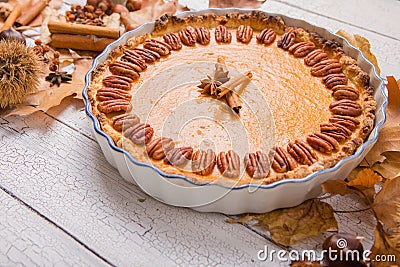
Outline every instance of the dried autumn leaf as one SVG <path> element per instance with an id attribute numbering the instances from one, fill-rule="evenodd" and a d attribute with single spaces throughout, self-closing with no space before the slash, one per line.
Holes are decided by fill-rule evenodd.
<path id="1" fill-rule="evenodd" d="M 396 248 L 396 243 L 398 244 L 400 241 L 398 240 L 394 240 L 387 234 L 385 232 L 382 226 L 379 224 L 374 230 L 374 244 L 371 250 L 371 255 L 369 255 L 370 260 L 379 257 L 380 259 L 383 255 L 387 261 L 374 261 L 372 264 L 373 267 L 386 267 L 399 266 L 397 265 L 391 265 L 399 262 L 395 259 L 400 259 L 400 253 L 399 248 Z"/>
<path id="2" fill-rule="evenodd" d="M 371 170 L 370 168 L 363 168 L 363 169 L 359 171 L 355 179 L 348 182 L 347 185 L 350 186 L 356 186 L 354 187 L 360 186 L 369 188 L 373 188 L 375 184 L 383 180 L 382 179 L 382 178 Z"/>
<path id="3" fill-rule="evenodd" d="M 271 234 L 272 240 L 285 246 L 291 245 L 305 238 L 329 231 L 336 231 L 338 226 L 335 218 L 333 209 L 329 204 L 316 199 L 312 199 L 304 202 L 296 207 L 280 209 L 263 214 L 247 215 L 243 218 L 227 220 L 230 222 L 247 222 L 252 220 L 256 220 L 258 221 L 257 225 L 260 225 L 266 228 Z"/>
<path id="4" fill-rule="evenodd" d="M 376 56 L 370 51 L 371 47 L 370 43 L 369 43 L 368 39 L 357 34 L 352 35 L 343 30 L 340 30 L 335 33 L 346 39 L 352 45 L 361 50 L 368 60 L 372 62 L 376 68 L 378 74 L 380 74 L 380 70 Z"/>
<path id="5" fill-rule="evenodd" d="M 388 152 L 383 152 L 382 154 L 385 158 L 384 162 L 378 164 L 374 164 L 372 168 L 375 171 L 387 179 L 392 179 L 400 177 L 400 152 L 392 151 Z"/>
<path id="6" fill-rule="evenodd" d="M 392 75 L 387 77 L 388 82 L 387 86 L 389 95 L 389 101 L 387 109 L 387 120 L 381 129 L 377 142 L 365 158 L 366 161 L 372 169 L 376 170 L 386 178 L 390 179 L 396 177 L 396 175 L 385 176 L 381 169 L 391 168 L 391 173 L 395 174 L 399 172 L 398 163 L 396 160 L 388 160 L 386 163 L 386 158 L 393 152 L 400 152 L 400 103 L 400 87 Z"/>
<path id="7" fill-rule="evenodd" d="M 324 193 L 327 193 L 332 195 L 336 195 L 338 194 L 343 196 L 348 194 L 355 193 L 355 190 L 349 188 L 346 182 L 340 179 L 336 179 L 338 180 L 329 180 L 322 184 L 321 186 Z"/>
<path id="8" fill-rule="evenodd" d="M 372 251 L 372 260 L 377 255 L 395 255 L 396 259 L 400 260 L 400 178 L 389 180 L 387 180 L 382 187 L 381 191 L 377 195 L 374 202 L 373 207 L 378 223 L 374 231 L 375 235 L 375 239 Z M 374 262 L 373 266 L 388 266 L 390 262 L 387 261 L 382 265 L 378 262 Z M 397 261 L 393 261 L 392 263 L 397 263 Z"/>
<path id="9" fill-rule="evenodd" d="M 395 178 L 397 179 L 388 180 L 384 183 L 381 190 L 377 195 L 373 204 L 373 209 L 375 213 L 378 220 L 383 223 L 386 228 L 391 229 L 397 229 L 400 236 L 400 233 L 400 216 L 400 178 Z"/>

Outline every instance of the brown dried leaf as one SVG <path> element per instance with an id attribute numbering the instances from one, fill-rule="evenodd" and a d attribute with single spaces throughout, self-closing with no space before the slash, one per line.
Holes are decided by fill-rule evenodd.
<path id="1" fill-rule="evenodd" d="M 373 165 L 372 169 L 387 179 L 392 179 L 400 177 L 400 152 L 393 151 L 389 152 L 385 152 L 381 154 L 385 157 L 385 161 L 381 163 Z"/>
<path id="2" fill-rule="evenodd" d="M 380 70 L 376 56 L 370 51 L 371 47 L 370 43 L 369 43 L 368 39 L 357 34 L 352 35 L 343 30 L 340 30 L 335 33 L 337 34 L 348 40 L 350 44 L 351 44 L 362 51 L 362 52 L 371 63 L 373 63 L 376 68 L 378 74 L 380 74 Z"/>
<path id="3" fill-rule="evenodd" d="M 377 226 L 374 231 L 375 235 L 375 241 L 372 250 L 372 260 L 375 255 L 395 255 L 397 259 L 400 259 L 400 178 L 390 180 L 387 180 L 382 187 L 382 190 L 377 195 L 373 205 L 373 209 L 377 218 L 378 222 Z M 385 264 L 375 263 L 372 266 L 388 266 L 390 262 L 385 262 Z"/>
<path id="4" fill-rule="evenodd" d="M 329 231 L 336 231 L 338 226 L 334 214 L 333 209 L 329 204 L 316 199 L 310 199 L 295 207 L 280 209 L 263 214 L 245 215 L 247 216 L 234 220 L 230 220 L 227 222 L 247 222 L 253 220 L 257 220 L 258 224 L 266 228 L 271 234 L 272 240 L 285 246 L 291 245 L 305 238 Z"/>
<path id="5" fill-rule="evenodd" d="M 387 85 L 389 96 L 389 101 L 387 109 L 387 120 L 381 129 L 377 143 L 374 146 L 365 158 L 370 167 L 382 174 L 384 178 L 392 178 L 397 177 L 400 170 L 398 162 L 395 157 L 398 153 L 394 153 L 394 157 L 389 156 L 394 152 L 400 152 L 400 134 L 399 136 L 400 128 L 400 79 L 397 83 L 393 76 L 387 76 L 388 83 Z M 386 176 L 388 174 L 382 169 L 390 169 L 392 175 Z M 386 160 L 388 156 L 391 160 Z"/>
<path id="6" fill-rule="evenodd" d="M 340 179 L 336 179 L 338 180 L 329 180 L 322 184 L 321 186 L 324 193 L 333 194 L 331 195 L 336 195 L 338 194 L 343 196 L 348 194 L 355 193 L 355 190 L 349 188 L 346 182 Z"/>
<path id="7" fill-rule="evenodd" d="M 393 259 L 400 259 L 400 253 L 399 248 L 396 248 L 396 243 L 399 244 L 400 240 L 395 240 L 386 234 L 382 226 L 379 224 L 374 230 L 374 244 L 371 250 L 371 255 L 369 255 L 369 259 L 374 259 L 378 256 L 380 259 L 384 254 L 386 261 L 374 261 L 372 264 L 373 267 L 389 267 L 387 266 L 394 267 L 399 265 L 391 265 L 399 262 L 395 260 L 392 261 L 388 258 L 396 257 Z"/>

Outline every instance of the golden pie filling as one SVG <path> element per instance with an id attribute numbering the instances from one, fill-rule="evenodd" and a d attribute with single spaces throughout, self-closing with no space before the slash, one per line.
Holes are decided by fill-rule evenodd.
<path id="1" fill-rule="evenodd" d="M 358 67 L 355 60 L 345 54 L 340 44 L 303 29 L 287 26 L 280 17 L 269 17 L 260 11 L 246 14 L 191 16 L 185 19 L 165 16 L 157 21 L 153 33 L 133 38 L 113 51 L 105 62 L 94 73 L 88 93 L 92 106 L 92 111 L 100 121 L 103 131 L 110 135 L 116 144 L 129 152 L 136 160 L 149 163 L 166 173 L 186 176 L 198 182 L 215 182 L 228 185 L 255 183 L 266 184 L 283 179 L 304 177 L 313 172 L 333 166 L 342 158 L 352 154 L 368 135 L 373 127 L 375 102 L 368 75 Z"/>

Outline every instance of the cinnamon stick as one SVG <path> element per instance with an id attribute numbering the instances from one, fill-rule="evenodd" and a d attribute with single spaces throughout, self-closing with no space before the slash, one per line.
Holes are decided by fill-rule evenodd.
<path id="1" fill-rule="evenodd" d="M 30 1 L 24 5 L 22 13 L 16 21 L 15 23 L 18 27 L 27 25 L 35 19 L 43 10 L 47 5 L 48 4 L 48 0 L 37 0 L 33 3 L 32 0 Z"/>
<path id="2" fill-rule="evenodd" d="M 99 38 L 95 36 L 91 35 L 79 35 L 65 34 L 61 34 L 55 33 L 57 34 L 52 34 L 51 40 L 51 46 L 58 48 L 68 48 L 77 50 L 100 51 L 104 50 L 105 47 L 112 42 L 116 40 L 108 38 Z"/>
<path id="3" fill-rule="evenodd" d="M 11 26 L 12 27 L 15 22 L 20 15 L 22 10 L 22 8 L 20 4 L 16 4 L 13 8 L 13 9 L 0 29 L 0 31 L 8 30 Z"/>
<path id="4" fill-rule="evenodd" d="M 66 34 L 89 35 L 94 35 L 98 37 L 103 37 L 112 39 L 116 39 L 120 36 L 120 32 L 118 28 L 112 28 L 97 26 L 69 23 L 63 22 L 49 21 L 48 26 L 49 31 L 53 34 Z"/>
<path id="5" fill-rule="evenodd" d="M 245 75 L 240 75 L 236 77 L 231 79 L 227 82 L 223 84 L 217 88 L 221 91 L 217 94 L 217 98 L 220 98 L 227 94 L 228 92 L 233 91 L 234 91 L 234 88 L 243 83 L 247 81 L 252 77 L 252 73 L 249 71 L 244 74 Z"/>
<path id="6" fill-rule="evenodd" d="M 229 91 L 226 95 L 226 100 L 228 105 L 229 105 L 238 115 L 241 108 L 242 108 L 241 103 L 239 96 L 235 92 L 231 91 Z"/>

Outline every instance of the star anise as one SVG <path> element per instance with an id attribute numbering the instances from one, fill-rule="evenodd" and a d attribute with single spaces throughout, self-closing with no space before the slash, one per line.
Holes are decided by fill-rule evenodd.
<path id="1" fill-rule="evenodd" d="M 72 80 L 72 75 L 62 71 L 53 71 L 55 72 L 50 72 L 48 76 L 45 77 L 45 80 L 50 82 L 52 84 L 49 86 L 57 85 L 58 87 L 60 86 L 62 82 L 68 82 Z"/>
<path id="2" fill-rule="evenodd" d="M 217 91 L 218 87 L 229 80 L 229 72 L 224 64 L 218 63 L 216 63 L 214 73 L 213 71 L 213 76 L 209 76 L 208 74 L 206 79 L 202 79 L 200 85 L 197 86 L 202 89 L 204 89 L 200 91 L 202 94 L 217 95 Z"/>

